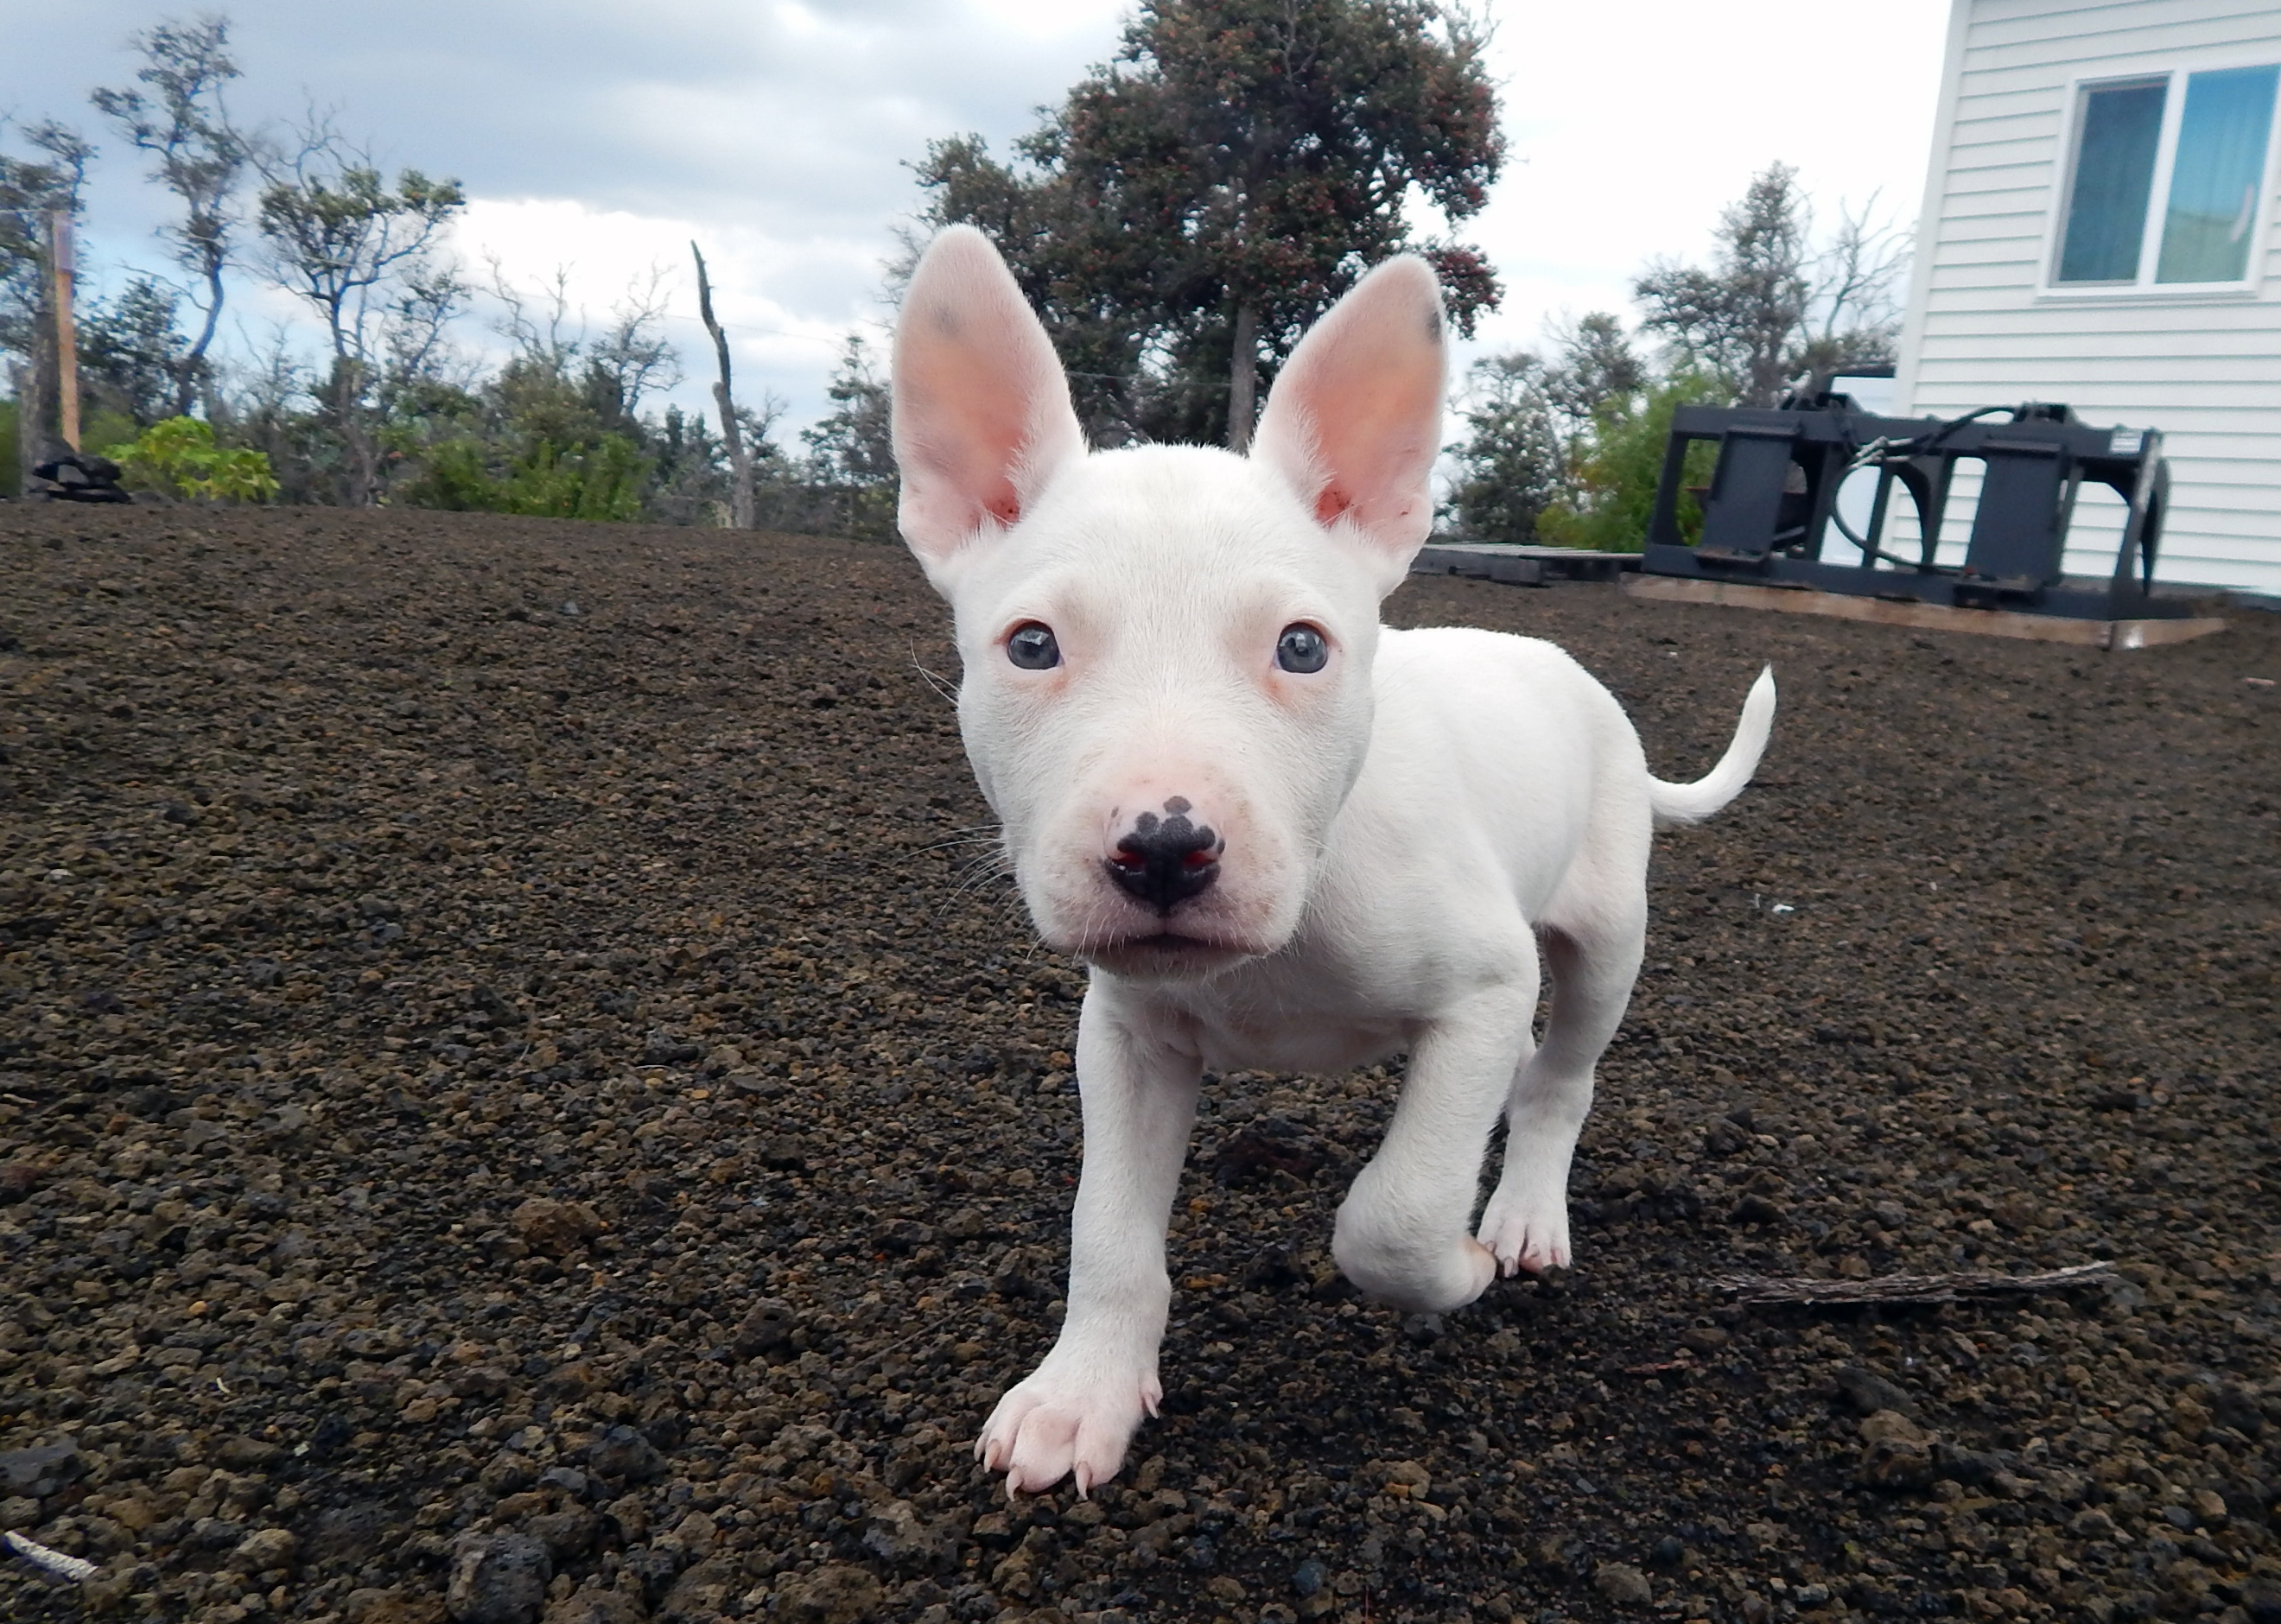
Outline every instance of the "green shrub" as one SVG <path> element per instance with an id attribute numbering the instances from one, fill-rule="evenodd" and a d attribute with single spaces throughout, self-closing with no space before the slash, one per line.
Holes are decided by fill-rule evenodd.
<path id="1" fill-rule="evenodd" d="M 258 450 L 217 447 L 212 426 L 201 421 L 179 415 L 153 425 L 131 442 L 112 445 L 102 453 L 122 467 L 122 482 L 131 489 L 153 491 L 174 499 L 249 502 L 272 500 L 280 490 L 267 454 Z"/>
<path id="2" fill-rule="evenodd" d="M 1697 377 L 1682 375 L 1648 391 L 1643 397 L 1625 397 L 1608 402 L 1594 414 L 1594 429 L 1574 468 L 1574 481 L 1582 491 L 1581 500 L 1553 502 L 1537 518 L 1537 531 L 1550 545 L 1616 552 L 1642 551 L 1655 504 L 1672 418 L 1678 406 L 1725 399 L 1720 386 Z M 1718 449 L 1714 442 L 1700 442 L 1689 450 L 1683 484 L 1705 483 Z M 1675 514 L 1682 534 L 1690 544 L 1699 531 L 1701 517 L 1697 501 L 1682 489 Z"/>
<path id="3" fill-rule="evenodd" d="M 643 491 L 650 472 L 650 460 L 630 439 L 607 432 L 592 443 L 560 447 L 541 437 L 527 451 L 513 455 L 494 473 L 491 446 L 469 437 L 434 444 L 421 454 L 421 473 L 404 486 L 395 499 L 406 506 L 588 520 L 630 521 L 640 518 Z"/>
<path id="4" fill-rule="evenodd" d="M 592 445 L 574 445 L 559 452 L 549 440 L 541 439 L 528 455 L 514 460 L 504 483 L 508 503 L 504 511 L 537 516 L 627 522 L 640 517 L 642 491 L 649 471 L 649 460 L 630 439 L 614 433 L 606 434 Z"/>
<path id="5" fill-rule="evenodd" d="M 143 428 L 132 416 L 125 413 L 98 407 L 83 413 L 81 427 L 80 445 L 89 450 L 132 442 L 139 437 Z"/>
<path id="6" fill-rule="evenodd" d="M 483 445 L 474 439 L 462 437 L 439 441 L 423 449 L 417 457 L 418 472 L 398 487 L 389 498 L 392 505 L 463 512 L 498 511 L 499 490 L 486 468 Z"/>

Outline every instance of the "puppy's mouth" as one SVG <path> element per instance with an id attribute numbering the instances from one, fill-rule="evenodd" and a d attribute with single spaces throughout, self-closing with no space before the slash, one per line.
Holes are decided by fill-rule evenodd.
<path id="1" fill-rule="evenodd" d="M 1144 979 L 1189 978 L 1214 972 L 1245 959 L 1258 956 L 1262 950 L 1254 945 L 1169 931 L 1122 937 L 1079 947 L 1077 955 L 1090 963 L 1117 973 Z"/>

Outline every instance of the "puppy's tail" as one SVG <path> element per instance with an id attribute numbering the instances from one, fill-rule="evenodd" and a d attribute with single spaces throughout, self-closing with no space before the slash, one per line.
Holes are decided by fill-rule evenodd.
<path id="1" fill-rule="evenodd" d="M 1736 798 L 1750 781 L 1769 739 L 1776 702 L 1775 686 L 1770 664 L 1763 669 L 1748 693 L 1736 733 L 1721 759 L 1708 775 L 1692 783 L 1674 784 L 1649 777 L 1651 802 L 1658 826 L 1691 824 L 1711 817 Z"/>

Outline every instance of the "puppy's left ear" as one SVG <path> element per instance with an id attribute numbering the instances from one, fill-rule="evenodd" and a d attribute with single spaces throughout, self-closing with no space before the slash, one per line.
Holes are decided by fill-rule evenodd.
<path id="1" fill-rule="evenodd" d="M 1441 414 L 1445 388 L 1444 319 L 1438 281 L 1425 259 L 1406 254 L 1374 267 L 1303 338 L 1277 377 L 1256 436 L 1250 456 L 1279 472 L 1325 526 L 1350 526 L 1388 561 L 1389 591 L 1430 531 L 1433 514 L 1430 474 L 1440 450 Z"/>
<path id="2" fill-rule="evenodd" d="M 971 542 L 1017 524 L 1059 469 L 1086 452 L 1063 373 L 1048 337 L 994 245 L 971 226 L 948 228 L 930 245 L 912 275 L 894 339 L 892 436 L 901 482 L 898 525 L 937 588 L 945 590 L 956 561 Z"/>

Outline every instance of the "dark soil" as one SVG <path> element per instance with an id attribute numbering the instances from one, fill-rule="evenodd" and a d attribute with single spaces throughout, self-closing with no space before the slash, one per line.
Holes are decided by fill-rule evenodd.
<path id="1" fill-rule="evenodd" d="M 451 517 L 0 507 L 0 1522 L 101 1566 L 86 1587 L 51 1586 L 19 1560 L 0 1581 L 7 1619 L 467 1620 L 1147 1619 L 2280 1618 L 2281 1174 L 2272 1128 L 2281 689 L 2280 619 L 2254 616 L 2216 639 L 2123 655 L 1445 580 L 1413 580 L 1389 615 L 1547 635 L 1626 698 L 1665 777 L 1707 768 L 1760 661 L 1776 663 L 1783 707 L 1760 783 L 1713 826 L 1659 843 L 1650 958 L 1575 1179 L 1579 1267 L 1431 1321 L 1355 1302 L 1327 1259 L 1332 1211 L 1388 1114 L 1391 1077 L 1214 1079 L 1177 1219 L 1167 1404 L 1116 1485 L 1006 1504 L 967 1447 L 995 1396 L 1044 1351 L 1057 1318 L 1079 1120 L 1068 1061 L 1082 970 L 1040 953 L 985 863 L 984 822 L 938 682 L 955 674 L 939 607 L 900 552 L 816 541 Z M 1869 1311 L 1742 1307 L 1719 1277 L 2034 1270 L 2107 1257 L 2123 1279 L 2066 1296 Z"/>

